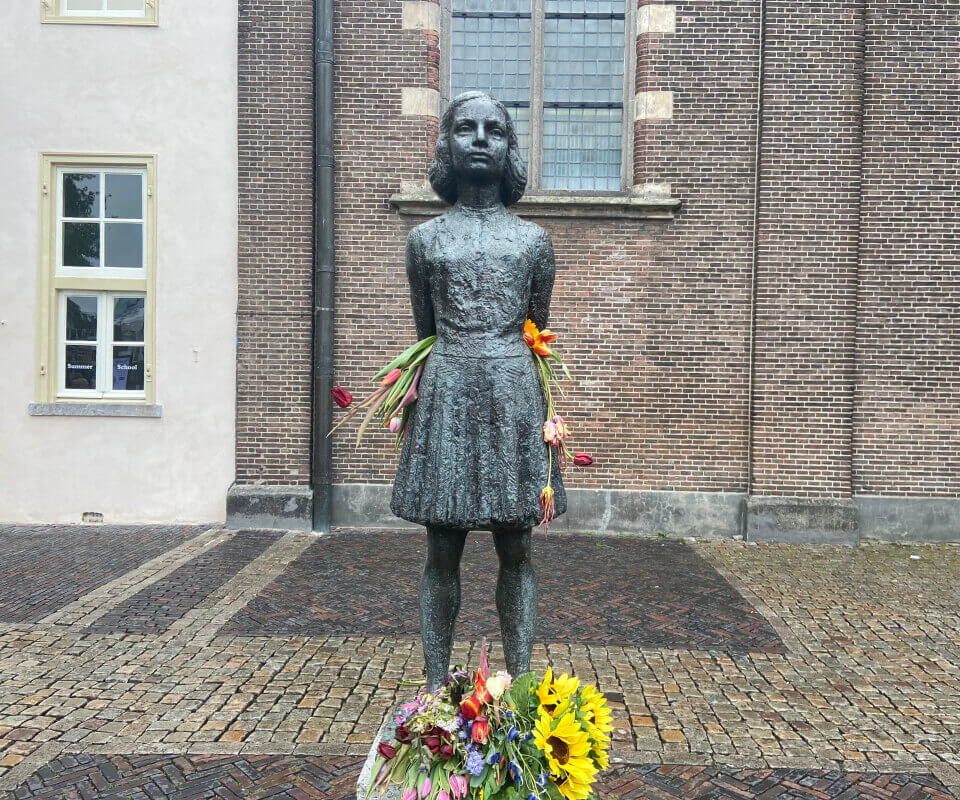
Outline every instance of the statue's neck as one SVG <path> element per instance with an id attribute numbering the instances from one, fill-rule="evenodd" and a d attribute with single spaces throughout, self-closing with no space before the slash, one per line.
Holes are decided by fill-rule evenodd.
<path id="1" fill-rule="evenodd" d="M 458 188 L 458 196 L 456 205 L 463 207 L 477 209 L 495 208 L 504 206 L 500 195 L 500 189 L 499 182 L 478 184 L 462 180 Z"/>

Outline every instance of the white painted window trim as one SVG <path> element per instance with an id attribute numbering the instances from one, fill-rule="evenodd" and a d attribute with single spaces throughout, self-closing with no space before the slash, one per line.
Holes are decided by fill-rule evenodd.
<path id="1" fill-rule="evenodd" d="M 142 10 L 116 10 L 108 8 L 108 0 L 101 0 L 101 9 L 70 9 L 70 0 L 41 0 L 41 23 L 94 24 L 134 25 L 157 26 L 159 21 L 158 14 L 160 0 L 143 0 Z"/>
<path id="2" fill-rule="evenodd" d="M 543 46 L 543 29 L 545 17 L 545 0 L 531 0 L 531 89 L 530 112 L 530 158 L 526 196 L 531 199 L 540 194 L 555 197 L 615 197 L 633 194 L 634 124 L 634 106 L 637 34 L 636 10 L 637 0 L 625 0 L 624 13 L 624 80 L 621 131 L 621 186 L 619 191 L 542 189 Z M 452 0 L 440 0 L 441 14 L 440 48 L 441 52 L 441 116 L 451 100 L 452 86 L 451 50 L 452 46 Z"/>
<path id="3" fill-rule="evenodd" d="M 87 169 L 61 166 L 57 168 L 56 225 L 56 276 L 61 277 L 100 278 L 123 278 L 142 279 L 146 276 L 147 256 L 146 244 L 147 240 L 146 218 L 148 178 L 146 168 L 140 167 L 104 167 Z M 83 267 L 63 266 L 63 222 L 98 223 L 100 235 L 99 248 L 101 263 L 105 256 L 105 223 L 139 223 L 141 227 L 141 268 Z M 64 173 L 98 174 L 100 179 L 98 216 L 86 218 L 63 217 L 63 177 Z M 106 173 L 115 174 L 136 174 L 141 176 L 141 218 L 107 218 L 105 214 L 106 192 Z"/>
<path id="4" fill-rule="evenodd" d="M 57 397 L 81 399 L 131 399 L 142 400 L 146 398 L 146 390 L 116 390 L 112 389 L 113 373 L 113 349 L 115 345 L 144 347 L 144 369 L 146 373 L 146 339 L 137 342 L 117 341 L 113 338 L 114 318 L 114 298 L 144 298 L 144 330 L 146 334 L 146 295 L 142 292 L 114 291 L 92 291 L 67 289 L 58 292 L 58 360 Z M 68 296 L 88 296 L 97 298 L 97 337 L 95 342 L 66 339 L 66 301 Z M 66 349 L 67 345 L 96 346 L 96 388 L 91 390 L 67 389 L 65 385 L 66 373 Z M 143 383 L 146 388 L 146 374 Z"/>

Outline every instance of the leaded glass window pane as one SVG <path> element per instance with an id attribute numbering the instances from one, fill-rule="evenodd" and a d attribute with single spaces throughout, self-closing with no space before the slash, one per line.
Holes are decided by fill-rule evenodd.
<path id="1" fill-rule="evenodd" d="M 543 189 L 618 191 L 621 184 L 621 128 L 622 108 L 552 108 L 548 107 L 544 109 L 543 128 Z"/>
<path id="2" fill-rule="evenodd" d="M 613 19 L 577 18 L 547 18 L 544 22 L 544 102 L 548 104 L 556 102 L 622 104 L 624 55 L 624 18 Z"/>

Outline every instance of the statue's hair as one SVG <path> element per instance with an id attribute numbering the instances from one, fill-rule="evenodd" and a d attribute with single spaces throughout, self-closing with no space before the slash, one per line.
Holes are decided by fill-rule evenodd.
<path id="1" fill-rule="evenodd" d="M 454 173 L 449 139 L 453 120 L 457 109 L 467 101 L 482 98 L 489 100 L 495 107 L 503 113 L 506 123 L 508 150 L 500 187 L 501 198 L 505 206 L 513 205 L 523 196 L 527 181 L 527 170 L 520 151 L 514 125 L 509 113 L 503 104 L 485 93 L 478 91 L 469 91 L 461 94 L 454 98 L 440 119 L 438 137 L 435 148 L 434 159 L 428 173 L 431 186 L 438 195 L 448 203 L 452 205 L 456 202 L 458 195 L 457 177 Z"/>

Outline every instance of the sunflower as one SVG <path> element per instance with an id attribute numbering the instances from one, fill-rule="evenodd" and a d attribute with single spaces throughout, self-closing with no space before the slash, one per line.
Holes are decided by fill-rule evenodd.
<path id="1" fill-rule="evenodd" d="M 554 679 L 551 666 L 548 668 L 544 677 L 535 691 L 539 701 L 539 710 L 544 711 L 551 716 L 557 714 L 560 707 L 575 694 L 579 686 L 579 679 L 572 677 L 568 677 L 565 673 Z"/>
<path id="2" fill-rule="evenodd" d="M 587 685 L 580 692 L 580 707 L 583 713 L 588 733 L 595 742 L 606 744 L 610 739 L 609 734 L 613 729 L 611 712 L 606 704 L 606 700 L 603 694 L 592 685 Z"/>
<path id="3" fill-rule="evenodd" d="M 551 775 L 561 794 L 569 800 L 584 800 L 588 797 L 597 772 L 597 767 L 589 757 L 590 741 L 586 731 L 577 720 L 572 711 L 552 719 L 545 711 L 541 711 L 534 727 L 534 743 L 546 757 Z"/>

